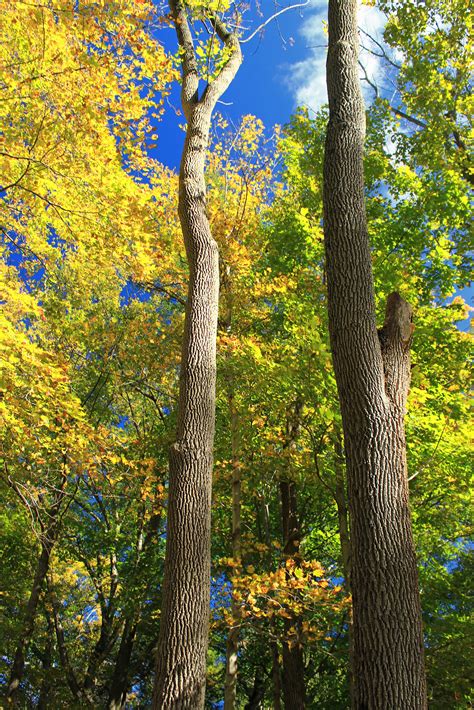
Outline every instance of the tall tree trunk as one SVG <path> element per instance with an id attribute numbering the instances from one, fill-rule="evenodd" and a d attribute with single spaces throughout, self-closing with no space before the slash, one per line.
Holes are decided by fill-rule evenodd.
<path id="1" fill-rule="evenodd" d="M 232 478 L 232 550 L 234 565 L 234 574 L 240 574 L 241 570 L 241 469 L 239 446 L 239 419 L 233 398 L 232 392 L 229 401 L 231 416 Z M 237 692 L 238 654 L 240 618 L 240 606 L 233 596 L 231 603 L 232 620 L 233 624 L 228 633 L 226 645 L 226 671 L 224 695 L 224 710 L 234 710 Z"/>
<path id="2" fill-rule="evenodd" d="M 294 644 L 284 639 L 282 645 L 282 682 L 284 706 L 286 710 L 304 710 L 306 693 L 305 686 L 305 673 L 303 648 L 298 638 Z M 297 491 L 295 482 L 291 480 L 291 462 L 288 458 L 287 479 L 280 481 L 280 488 L 284 553 L 286 557 L 298 560 L 300 555 L 301 530 L 297 507 Z M 300 433 L 302 401 L 299 397 L 287 412 L 286 438 L 285 447 L 290 454 L 295 445 Z M 284 620 L 285 634 L 288 634 L 291 627 L 295 628 L 297 632 L 301 630 L 302 619 L 292 613 L 292 618 Z"/>
<path id="3" fill-rule="evenodd" d="M 284 639 L 282 645 L 282 681 L 283 697 L 285 710 L 305 710 L 305 670 L 302 643 L 291 643 Z M 296 486 L 293 481 L 281 481 L 280 486 L 284 548 L 285 555 L 291 558 L 298 558 L 301 533 L 297 511 Z M 297 631 L 301 629 L 301 619 L 293 614 L 291 619 L 284 619 L 285 633 L 289 633 L 290 628 L 294 627 Z"/>
<path id="4" fill-rule="evenodd" d="M 329 0 L 329 41 L 327 76 L 330 116 L 327 130 L 324 171 L 324 221 L 330 336 L 344 429 L 351 529 L 353 616 L 353 707 L 358 709 L 423 708 L 427 707 L 417 569 L 409 512 L 404 425 L 404 412 L 409 383 L 409 347 L 411 336 L 411 308 L 397 293 L 388 297 L 386 319 L 380 340 L 376 327 L 371 257 L 365 215 L 363 170 L 364 110 L 358 76 L 357 0 Z"/>
<path id="5" fill-rule="evenodd" d="M 119 577 L 117 563 L 116 553 L 113 551 L 109 553 L 110 565 L 110 584 L 107 601 L 100 590 L 98 594 L 101 611 L 101 616 L 100 635 L 90 655 L 83 682 L 83 690 L 85 695 L 91 699 L 95 696 L 98 673 L 109 652 L 113 647 L 117 637 L 118 631 L 118 626 L 115 613 L 116 609 L 115 602 L 115 596 L 117 592 L 119 584 Z"/>
<path id="6" fill-rule="evenodd" d="M 265 686 L 264 681 L 262 675 L 262 669 L 258 667 L 255 673 L 254 684 L 248 701 L 245 706 L 245 710 L 260 710 L 262 703 L 265 693 Z"/>
<path id="7" fill-rule="evenodd" d="M 204 169 L 212 113 L 217 101 L 233 79 L 241 62 L 241 53 L 237 38 L 226 30 L 216 18 L 209 18 L 217 35 L 230 52 L 225 66 L 199 97 L 199 78 L 191 33 L 184 4 L 176 0 L 170 0 L 170 8 L 182 54 L 182 106 L 188 124 L 179 177 L 179 215 L 189 266 L 189 280 L 181 363 L 177 439 L 171 448 L 166 550 L 163 590 L 163 601 L 157 659 L 157 669 L 153 707 L 199 710 L 204 704 L 210 592 L 210 524 L 213 448 L 215 420 L 216 334 L 217 329 L 219 274 L 217 245 L 212 236 L 206 212 L 206 192 Z"/>
<path id="8" fill-rule="evenodd" d="M 60 603 L 55 594 L 51 577 L 48 580 L 48 590 L 53 616 L 54 626 L 58 652 L 61 665 L 65 673 L 67 683 L 75 701 L 79 705 L 81 702 L 83 707 L 89 707 L 91 703 L 78 681 L 75 673 L 70 661 L 68 651 L 66 645 L 65 635 L 60 616 Z"/>
<path id="9" fill-rule="evenodd" d="M 138 599 L 129 617 L 126 618 L 116 659 L 113 675 L 110 685 L 108 701 L 108 710 L 124 710 L 130 681 L 130 664 L 135 643 L 141 615 L 141 604 Z M 141 562 L 142 554 L 156 539 L 160 524 L 161 518 L 159 514 L 153 515 L 144 528 L 144 519 L 145 509 L 143 505 L 139 511 L 138 522 L 138 531 L 135 550 L 135 571 L 137 571 Z"/>
<path id="10" fill-rule="evenodd" d="M 273 710 L 281 710 L 281 697 L 282 693 L 281 684 L 281 672 L 279 654 L 279 647 L 277 641 L 272 641 L 271 645 L 272 651 L 272 682 Z"/>
<path id="11" fill-rule="evenodd" d="M 15 653 L 9 680 L 7 692 L 8 703 L 15 704 L 18 689 L 24 674 L 25 662 L 25 657 L 32 638 L 39 600 L 49 567 L 52 550 L 57 539 L 61 522 L 60 511 L 66 495 L 65 491 L 67 480 L 65 472 L 63 472 L 60 485 L 55 494 L 53 503 L 45 513 L 48 524 L 41 523 L 42 530 L 40 537 L 40 553 L 37 563 L 32 588 L 23 619 L 23 623 Z M 64 465 L 66 465 L 66 457 L 64 457 Z"/>
<path id="12" fill-rule="evenodd" d="M 50 705 L 50 693 L 52 685 L 52 678 L 51 674 L 53 646 L 53 638 L 54 630 L 52 620 L 49 612 L 45 609 L 45 615 L 47 626 L 47 633 L 45 647 L 42 656 L 42 676 L 37 708 L 37 710 L 47 710 Z"/>
<path id="13" fill-rule="evenodd" d="M 37 609 L 44 581 L 48 571 L 51 552 L 54 543 L 48 539 L 41 540 L 41 551 L 38 559 L 33 583 L 23 620 L 23 624 L 19 640 L 16 649 L 10 676 L 7 694 L 8 701 L 14 704 L 19 686 L 23 677 L 25 664 L 25 657 L 32 638 Z"/>
<path id="14" fill-rule="evenodd" d="M 108 704 L 108 710 L 124 710 L 129 681 L 129 666 L 134 644 L 137 627 L 137 623 L 127 618 L 123 631 L 110 688 Z"/>

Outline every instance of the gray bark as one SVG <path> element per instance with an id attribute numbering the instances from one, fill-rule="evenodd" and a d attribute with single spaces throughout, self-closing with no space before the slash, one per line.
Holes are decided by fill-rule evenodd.
<path id="1" fill-rule="evenodd" d="M 359 709 L 415 709 L 427 707 L 417 570 L 409 511 L 404 424 L 404 412 L 409 383 L 409 346 L 411 334 L 411 308 L 397 293 L 388 298 L 386 322 L 379 337 L 376 327 L 371 257 L 365 215 L 363 170 L 364 110 L 358 78 L 358 50 L 356 0 L 329 0 L 329 41 L 327 76 L 330 116 L 327 130 L 324 175 L 324 221 L 330 336 L 343 422 L 351 525 L 351 582 L 353 597 L 353 707 Z"/>
<path id="2" fill-rule="evenodd" d="M 229 57 L 225 66 L 199 97 L 199 80 L 191 33 L 184 5 L 177 0 L 170 0 L 170 8 L 182 53 L 182 106 L 188 124 L 180 168 L 179 185 L 179 214 L 190 270 L 181 363 L 177 438 L 170 451 L 170 469 L 166 550 L 161 621 L 157 660 L 157 669 L 153 708 L 199 709 L 204 705 L 210 588 L 210 518 L 215 408 L 216 342 L 219 277 L 217 244 L 212 236 L 206 212 L 206 193 L 204 170 L 212 112 L 217 101 L 232 81 L 241 63 L 240 47 L 235 36 L 227 32 L 215 17 L 210 20 L 220 40 L 229 50 Z"/>

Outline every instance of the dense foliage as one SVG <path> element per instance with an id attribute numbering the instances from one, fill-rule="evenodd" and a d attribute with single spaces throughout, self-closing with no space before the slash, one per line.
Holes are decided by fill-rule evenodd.
<path id="1" fill-rule="evenodd" d="M 127 707 L 150 707 L 161 603 L 169 446 L 175 427 L 178 374 L 187 272 L 177 213 L 177 175 L 152 158 L 165 98 L 177 76 L 176 59 L 166 54 L 159 33 L 168 21 L 149 0 L 73 3 L 60 0 L 54 3 L 14 2 L 2 7 L 0 176 L 2 424 L 0 543 L 1 576 L 0 693 L 6 688 L 14 656 L 21 641 L 26 664 L 19 692 L 20 707 L 111 707 L 112 693 L 127 693 Z M 223 698 L 227 636 L 231 627 L 239 628 L 238 707 L 279 707 L 284 664 L 293 649 L 302 652 L 309 708 L 348 708 L 349 591 L 347 585 L 350 546 L 339 408 L 329 349 L 322 236 L 322 167 L 326 111 L 314 116 L 300 108 L 283 129 L 266 130 L 258 118 L 245 115 L 236 129 L 217 116 L 207 164 L 208 214 L 220 254 L 221 284 L 218 343 L 218 375 L 213 514 L 213 569 L 207 703 L 214 708 Z M 382 51 L 397 88 L 395 104 L 382 89 L 367 111 L 366 168 L 367 206 L 377 298 L 381 318 L 387 293 L 398 289 L 415 310 L 412 380 L 406 424 L 412 513 L 419 560 L 430 702 L 433 708 L 469 707 L 470 576 L 468 365 L 471 337 L 456 324 L 468 317 L 468 308 L 457 292 L 469 279 L 472 96 L 470 92 L 469 7 L 463 0 L 412 2 L 379 2 L 388 19 Z M 35 579 L 47 560 L 31 624 L 24 623 Z M 240 531 L 232 531 L 232 506 L 240 507 Z M 297 523 L 288 519 L 289 497 Z M 212 58 L 203 41 L 203 62 Z"/>

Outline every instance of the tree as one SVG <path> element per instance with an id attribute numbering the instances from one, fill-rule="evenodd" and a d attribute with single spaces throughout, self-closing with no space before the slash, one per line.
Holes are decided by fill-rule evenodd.
<path id="1" fill-rule="evenodd" d="M 137 708 L 152 704 L 156 642 L 162 601 L 169 447 L 176 427 L 178 378 L 187 282 L 186 261 L 177 212 L 178 176 L 150 158 L 161 101 L 154 91 L 175 74 L 159 43 L 158 26 L 172 22 L 153 2 L 55 3 L 11 3 L 3 16 L 7 41 L 0 47 L 7 91 L 0 108 L 3 120 L 1 217 L 1 386 L 0 557 L 3 575 L 0 581 L 0 685 L 4 694 L 11 670 L 18 684 L 14 698 L 20 706 Z M 226 139 L 224 117 L 216 117 L 206 157 L 206 214 L 219 249 L 220 299 L 218 320 L 215 463 L 213 471 L 210 630 L 205 703 L 252 708 L 303 705 L 334 710 L 348 708 L 350 538 L 339 410 L 329 344 L 322 225 L 322 168 L 327 109 L 312 118 L 301 108 L 285 128 L 265 131 L 259 119 L 248 115 Z M 464 20 L 469 10 L 461 0 L 452 19 L 445 1 L 385 3 L 392 13 L 385 38 L 403 53 L 397 102 L 375 101 L 368 111 L 364 160 L 366 203 L 377 316 L 382 317 L 386 292 L 400 291 L 416 310 L 416 334 L 411 349 L 412 371 L 406 423 L 410 497 L 421 584 L 430 706 L 468 707 L 469 570 L 467 542 L 470 538 L 468 367 L 470 336 L 455 326 L 469 311 L 452 289 L 465 284 L 468 206 L 467 154 L 457 149 L 452 122 L 440 109 L 451 90 L 435 92 L 438 65 L 441 83 L 452 82 L 457 132 L 467 146 L 466 72 L 451 70 L 466 61 Z M 209 21 L 192 24 L 200 76 L 214 77 L 228 60 Z M 203 8 L 186 3 L 190 22 L 218 10 L 213 0 Z M 394 107 L 427 126 L 404 120 L 399 130 Z M 410 74 L 412 43 L 417 42 L 416 73 Z M 24 661 L 20 680 L 15 657 L 19 648 Z M 452 53 L 447 52 L 451 36 L 461 39 Z M 226 684 L 225 653 L 233 662 Z"/>
<path id="2" fill-rule="evenodd" d="M 329 109 L 324 168 L 324 222 L 330 338 L 343 422 L 351 523 L 351 585 L 353 600 L 353 707 L 358 708 L 410 707 L 424 709 L 427 705 L 417 568 L 409 512 L 404 419 L 410 374 L 409 350 L 412 334 L 412 309 L 396 292 L 388 297 L 384 327 L 377 333 L 373 279 L 365 210 L 363 163 L 365 117 L 358 77 L 358 50 L 356 2 L 329 1 L 329 43 L 327 65 Z"/>
<path id="3" fill-rule="evenodd" d="M 154 702 L 155 708 L 199 708 L 204 704 L 210 589 L 210 528 L 213 448 L 215 420 L 216 338 L 217 330 L 219 277 L 218 248 L 212 236 L 206 211 L 206 193 L 204 170 L 212 113 L 218 100 L 234 78 L 241 61 L 240 46 L 236 34 L 228 31 L 216 14 L 209 17 L 215 34 L 225 47 L 224 63 L 200 96 L 198 67 L 186 7 L 180 0 L 170 0 L 170 9 L 182 56 L 182 106 L 188 127 L 180 167 L 179 192 L 179 214 L 190 271 L 186 309 L 180 377 L 180 395 L 178 409 L 177 438 L 170 451 L 170 472 L 164 585 Z"/>

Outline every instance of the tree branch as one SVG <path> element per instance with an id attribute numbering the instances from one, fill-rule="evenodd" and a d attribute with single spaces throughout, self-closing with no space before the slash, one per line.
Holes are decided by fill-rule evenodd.
<path id="1" fill-rule="evenodd" d="M 214 80 L 207 85 L 201 100 L 204 105 L 207 105 L 208 110 L 212 111 L 217 101 L 223 94 L 226 90 L 235 76 L 242 61 L 242 55 L 239 41 L 236 32 L 229 32 L 223 22 L 215 16 L 209 19 L 217 35 L 224 45 L 231 53 L 227 62 Z"/>
<path id="2" fill-rule="evenodd" d="M 272 15 L 255 29 L 248 37 L 240 40 L 240 44 L 246 43 L 250 41 L 259 33 L 271 22 L 278 17 L 284 13 L 290 10 L 307 6 L 309 4 L 309 0 L 306 0 L 306 2 L 294 4 L 288 6 L 280 10 Z"/>
<path id="3" fill-rule="evenodd" d="M 178 40 L 179 46 L 182 52 L 182 83 L 181 98 L 183 111 L 187 121 L 190 120 L 192 110 L 198 101 L 198 95 L 199 79 L 192 35 L 189 24 L 184 4 L 179 0 L 169 0 L 169 4 Z"/>

